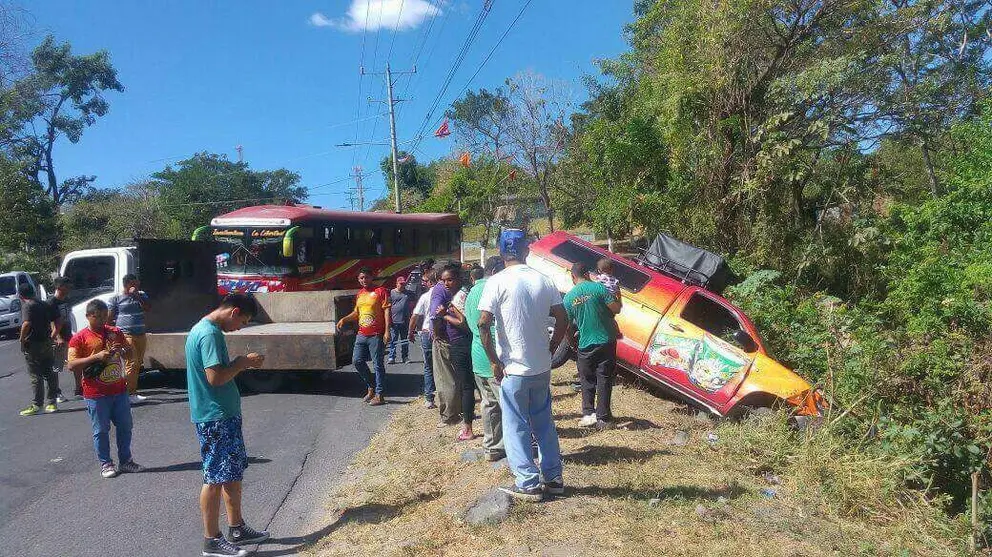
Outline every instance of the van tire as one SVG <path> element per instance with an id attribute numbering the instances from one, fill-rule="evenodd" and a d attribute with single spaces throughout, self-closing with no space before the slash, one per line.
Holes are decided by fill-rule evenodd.
<path id="1" fill-rule="evenodd" d="M 551 369 L 556 369 L 560 367 L 570 360 L 576 360 L 576 354 L 564 339 L 559 345 L 556 351 L 552 356 L 551 365 Z"/>

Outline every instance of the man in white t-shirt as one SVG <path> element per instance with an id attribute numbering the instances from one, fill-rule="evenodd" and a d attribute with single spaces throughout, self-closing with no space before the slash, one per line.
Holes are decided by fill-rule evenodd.
<path id="1" fill-rule="evenodd" d="M 515 478 L 515 485 L 499 488 L 515 498 L 533 501 L 542 501 L 545 492 L 556 496 L 564 492 L 559 441 L 552 415 L 552 400 L 550 388 L 551 356 L 562 340 L 567 326 L 567 318 L 559 291 L 548 278 L 524 263 L 528 253 L 528 244 L 523 230 L 510 229 L 503 232 L 499 240 L 500 252 L 506 264 L 506 269 L 487 281 L 479 303 L 480 317 L 479 322 L 480 338 L 492 367 L 495 380 L 500 383 L 504 443 L 508 461 Z M 531 439 L 537 439 L 540 462 L 540 471 L 533 461 Z M 547 334 L 548 316 L 554 317 L 555 323 L 550 345 Z M 495 329 L 495 343 L 492 333 Z"/>
<path id="2" fill-rule="evenodd" d="M 428 317 L 429 308 L 431 299 L 431 291 L 436 282 L 436 270 L 428 269 L 423 276 L 423 281 L 426 286 L 426 290 L 419 298 L 416 304 L 411 317 L 408 336 L 409 341 L 413 342 L 416 335 L 419 331 L 421 344 L 424 356 L 424 404 L 427 409 L 437 408 L 435 401 L 436 388 L 433 373 L 433 356 L 432 341 L 430 329 L 431 321 Z"/>

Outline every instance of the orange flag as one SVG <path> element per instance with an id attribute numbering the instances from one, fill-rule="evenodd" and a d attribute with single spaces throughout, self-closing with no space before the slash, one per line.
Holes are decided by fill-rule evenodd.
<path id="1" fill-rule="evenodd" d="M 466 168 L 470 166 L 470 155 L 468 152 L 464 152 L 458 159 L 462 166 L 466 167 Z"/>

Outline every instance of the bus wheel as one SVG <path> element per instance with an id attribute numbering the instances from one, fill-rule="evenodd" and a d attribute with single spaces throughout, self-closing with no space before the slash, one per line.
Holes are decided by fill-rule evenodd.
<path id="1" fill-rule="evenodd" d="M 241 385 L 251 392 L 260 393 L 271 393 L 277 391 L 282 385 L 285 379 L 285 372 L 271 372 L 253 371 L 249 370 L 239 375 L 238 379 Z"/>

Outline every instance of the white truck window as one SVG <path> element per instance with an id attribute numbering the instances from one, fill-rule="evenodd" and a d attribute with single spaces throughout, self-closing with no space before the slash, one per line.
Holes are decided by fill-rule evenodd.
<path id="1" fill-rule="evenodd" d="M 83 299 L 114 291 L 115 287 L 115 258 L 111 256 L 94 256 L 71 259 L 68 263 L 64 274 L 72 282 L 72 298 L 77 299 Z"/>

